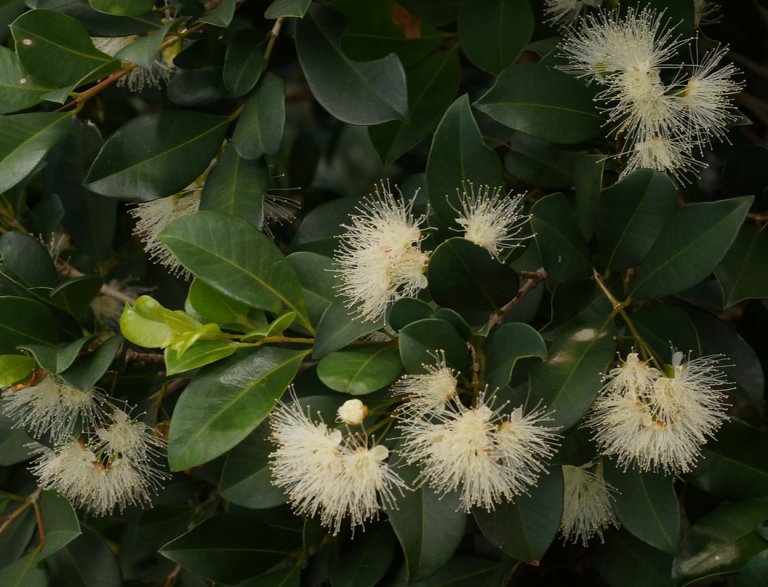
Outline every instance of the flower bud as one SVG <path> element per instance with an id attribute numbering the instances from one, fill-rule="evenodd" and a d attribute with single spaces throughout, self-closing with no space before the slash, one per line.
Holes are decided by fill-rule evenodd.
<path id="1" fill-rule="evenodd" d="M 362 424 L 362 423 L 368 412 L 368 408 L 359 399 L 353 399 L 345 402 L 338 410 L 338 420 L 347 424 L 355 426 Z"/>

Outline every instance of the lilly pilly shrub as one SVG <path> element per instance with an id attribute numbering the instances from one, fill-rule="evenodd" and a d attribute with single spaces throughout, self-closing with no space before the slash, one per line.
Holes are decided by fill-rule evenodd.
<path id="1" fill-rule="evenodd" d="M 685 586 L 707 577 L 712 585 L 763 585 L 768 575 L 768 423 L 764 416 L 768 281 L 768 151 L 765 147 L 765 5 L 755 2 L 568 0 L 221 0 L 102 0 L 53 2 L 0 1 L 0 398 L 0 586 L 266 586 L 311 587 L 572 585 L 622 587 Z"/>

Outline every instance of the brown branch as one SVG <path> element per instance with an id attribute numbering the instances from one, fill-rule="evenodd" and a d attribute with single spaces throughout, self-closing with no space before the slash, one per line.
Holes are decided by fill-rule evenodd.
<path id="1" fill-rule="evenodd" d="M 101 295 L 111 298 L 123 303 L 127 303 L 132 306 L 136 303 L 136 298 L 128 295 L 106 284 L 101 286 L 100 291 Z M 54 261 L 57 271 L 65 277 L 71 277 L 71 278 L 84 276 L 85 274 L 76 269 L 60 258 L 56 258 Z"/>
<path id="2" fill-rule="evenodd" d="M 184 378 L 175 380 L 162 387 L 147 399 L 154 399 L 160 396 L 162 392 L 164 397 L 174 392 L 188 384 L 192 380 L 189 378 Z"/>
<path id="3" fill-rule="evenodd" d="M 34 499 L 33 502 L 39 535 L 39 544 L 37 548 L 38 550 L 42 551 L 45 545 L 46 540 L 45 537 L 43 524 L 41 512 L 38 499 Z"/>
<path id="4" fill-rule="evenodd" d="M 166 360 L 163 354 L 155 353 L 141 353 L 132 351 L 128 351 L 125 356 L 127 361 L 145 362 L 154 363 L 162 363 Z"/>
<path id="5" fill-rule="evenodd" d="M 513 150 L 513 148 L 507 143 L 503 141 L 490 136 L 482 135 L 482 139 L 493 141 L 502 145 L 511 150 Z"/>
<path id="6" fill-rule="evenodd" d="M 285 18 L 280 16 L 275 22 L 269 34 L 269 39 L 267 47 L 264 54 L 264 60 L 268 63 L 273 47 L 277 37 L 278 37 Z"/>
<path id="7" fill-rule="evenodd" d="M 509 312 L 520 302 L 527 293 L 536 288 L 539 283 L 547 278 L 547 274 L 543 267 L 534 272 L 521 272 L 521 276 L 528 277 L 528 281 L 523 285 L 512 300 L 502 307 L 499 313 L 493 314 L 490 318 L 488 326 L 488 332 L 496 325 L 501 323 Z"/>
<path id="8" fill-rule="evenodd" d="M 768 222 L 768 213 L 748 213 L 745 218 L 749 221 L 761 224 Z"/>
<path id="9" fill-rule="evenodd" d="M 2 535 L 10 526 L 15 519 L 23 513 L 27 508 L 36 503 L 43 489 L 39 487 L 29 496 L 28 496 L 23 504 L 8 516 L 6 520 L 0 528 L 0 535 Z"/>

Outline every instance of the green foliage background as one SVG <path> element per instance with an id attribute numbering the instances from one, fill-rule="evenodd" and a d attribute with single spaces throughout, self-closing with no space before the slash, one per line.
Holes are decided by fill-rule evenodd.
<path id="1" fill-rule="evenodd" d="M 746 118 L 708 153 L 702 178 L 680 188 L 662 173 L 643 169 L 620 181 L 601 113 L 592 101 L 596 90 L 556 69 L 558 33 L 545 22 L 539 0 L 332 0 L 171 1 L 172 15 L 150 0 L 0 0 L 0 256 L 0 386 L 26 381 L 36 367 L 84 390 L 96 385 L 136 405 L 169 434 L 168 466 L 174 474 L 149 510 L 134 508 L 104 519 L 77 512 L 61 494 L 44 491 L 39 504 L 46 541 L 42 549 L 32 507 L 15 517 L 0 536 L 0 586 L 232 585 L 297 587 L 599 585 L 617 587 L 707 584 L 749 586 L 768 585 L 768 425 L 764 412 L 768 322 L 768 150 L 765 146 L 766 95 L 765 2 L 723 2 L 722 19 L 704 29 L 702 48 L 728 42 L 747 83 L 736 104 Z M 301 400 L 333 421 L 337 406 L 356 395 L 374 410 L 389 398 L 389 385 L 403 372 L 418 372 L 436 348 L 469 380 L 473 365 L 467 342 L 477 351 L 480 380 L 519 404 L 529 395 L 552 409 L 566 441 L 537 487 L 515 502 L 465 515 L 452 494 L 440 500 L 427 486 L 411 493 L 363 530 L 331 536 L 314 520 L 293 515 L 281 490 L 270 485 L 267 415 L 292 381 Z M 557 538 L 562 506 L 562 464 L 581 465 L 596 454 L 579 422 L 594 400 L 616 351 L 630 352 L 626 326 L 593 278 L 597 270 L 618 300 L 634 298 L 627 311 L 652 349 L 669 361 L 669 343 L 696 356 L 723 352 L 731 361 L 731 415 L 692 473 L 676 477 L 618 469 L 606 458 L 606 479 L 619 490 L 613 507 L 622 526 L 584 548 Z M 386 320 L 400 335 L 390 346 L 350 344 L 384 325 L 355 319 L 338 299 L 332 254 L 355 206 L 381 177 L 400 187 L 433 228 L 424 248 L 432 251 L 423 300 L 400 299 Z M 455 232 L 456 190 L 465 180 L 525 192 L 533 236 L 500 263 Z M 133 231 L 132 204 L 173 195 L 198 178 L 218 155 L 204 187 L 200 212 L 178 219 L 163 234 L 163 242 L 196 278 L 177 279 L 149 261 Z M 0 514 L 11 515 L 36 488 L 27 466 L 29 436 L 0 415 Z M 105 283 L 132 278 L 160 303 L 139 302 L 127 315 L 126 340 L 96 323 L 89 305 Z M 173 39 L 179 71 L 166 86 L 134 93 L 103 80 L 133 64 L 150 68 L 163 42 Z M 266 191 L 300 201 L 296 219 L 272 226 L 273 240 L 264 235 Z M 693 32 L 693 0 L 654 0 L 685 32 Z M 122 36 L 141 35 L 114 59 L 95 49 L 88 36 Z M 482 328 L 522 287 L 526 294 L 493 330 Z M 33 237 L 69 236 L 55 260 Z M 179 326 L 163 308 L 187 311 L 199 321 Z M 586 341 L 572 335 L 586 327 L 607 335 Z M 409 465 L 398 471 L 411 483 L 420 471 Z M 171 335 L 175 342 L 161 355 L 157 349 Z M 237 344 L 226 332 L 248 334 Z"/>

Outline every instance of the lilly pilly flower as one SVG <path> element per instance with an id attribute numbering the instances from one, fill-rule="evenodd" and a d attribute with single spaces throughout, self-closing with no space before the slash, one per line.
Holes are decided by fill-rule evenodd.
<path id="1" fill-rule="evenodd" d="M 319 511 L 321 515 L 321 522 L 337 534 L 344 518 L 348 516 L 353 526 L 362 524 L 377 515 L 381 506 L 394 507 L 394 487 L 402 492 L 406 485 L 386 463 L 390 451 L 380 445 L 370 448 L 353 434 L 344 439 L 340 430 L 330 431 L 324 423 L 314 423 L 299 407 L 294 395 L 292 406 L 282 404 L 271 414 L 272 440 L 278 447 L 270 456 L 275 484 L 286 489 L 296 510 L 312 517 Z"/>
<path id="2" fill-rule="evenodd" d="M 523 416 L 522 408 L 518 408 L 509 416 L 502 416 L 499 409 L 494 410 L 487 404 L 485 395 L 481 394 L 473 408 L 467 408 L 455 398 L 444 412 L 434 412 L 431 419 L 403 417 L 401 421 L 403 440 L 401 452 L 409 463 L 422 463 L 423 471 L 419 478 L 421 484 L 427 483 L 438 492 L 443 494 L 459 489 L 462 509 L 469 512 L 474 505 L 493 510 L 494 504 L 525 493 L 528 487 L 534 485 L 544 468 L 544 463 L 554 452 L 558 436 L 553 428 L 544 427 L 539 424 L 548 420 L 541 409 Z"/>
<path id="3" fill-rule="evenodd" d="M 426 374 L 405 375 L 392 386 L 393 394 L 405 396 L 407 400 L 401 407 L 402 413 L 412 417 L 418 418 L 422 416 L 444 411 L 447 403 L 455 397 L 457 384 L 456 372 L 447 366 L 443 350 L 437 352 L 434 356 L 436 361 L 435 365 L 423 365 L 427 372 Z"/>
<path id="4" fill-rule="evenodd" d="M 178 70 L 173 63 L 173 59 L 180 49 L 174 45 L 168 48 L 155 58 L 152 69 L 148 70 L 142 67 L 137 67 L 117 82 L 118 86 L 127 85 L 131 91 L 140 92 L 146 87 L 162 87 L 161 82 L 168 83 L 170 79 Z M 97 49 L 113 57 L 122 49 L 140 38 L 136 35 L 121 37 L 91 37 L 91 41 Z"/>
<path id="5" fill-rule="evenodd" d="M 600 461 L 591 472 L 594 463 L 590 462 L 580 467 L 564 465 L 563 469 L 564 483 L 564 503 L 560 529 L 565 539 L 575 543 L 579 541 L 586 547 L 589 539 L 597 534 L 603 543 L 603 533 L 611 524 L 618 529 L 619 525 L 611 505 L 611 492 L 616 490 L 604 480 L 603 465 Z"/>
<path id="6" fill-rule="evenodd" d="M 369 196 L 358 209 L 359 214 L 352 216 L 352 224 L 342 236 L 340 249 L 336 253 L 335 259 L 341 266 L 339 273 L 343 282 L 340 291 L 349 298 L 349 308 L 356 304 L 362 319 L 374 321 L 383 317 L 389 305 L 402 296 L 411 297 L 427 286 L 425 274 L 428 257 L 420 248 L 420 243 L 423 238 L 419 227 L 422 221 L 413 217 L 411 210 L 414 200 L 407 204 L 396 200 L 384 182 L 375 187 L 375 195 Z"/>
<path id="7" fill-rule="evenodd" d="M 491 255 L 497 259 L 503 249 L 513 248 L 528 237 L 516 238 L 530 217 L 521 213 L 522 195 L 512 197 L 503 195 L 503 188 L 494 188 L 492 192 L 489 186 L 482 186 L 475 192 L 473 184 L 469 182 L 470 194 L 466 190 L 466 183 L 463 193 L 459 194 L 462 210 L 458 211 L 459 216 L 455 221 L 465 229 L 464 238 L 488 250 Z"/>
<path id="8" fill-rule="evenodd" d="M 573 24 L 584 11 L 589 7 L 599 7 L 603 5 L 603 0 L 547 0 L 545 5 L 544 12 L 549 17 L 548 21 L 559 28 Z"/>
<path id="9" fill-rule="evenodd" d="M 600 452 L 605 455 L 616 455 L 618 464 L 626 467 L 637 465 L 642 471 L 687 472 L 700 455 L 701 446 L 717 431 L 725 417 L 724 393 L 730 389 L 724 373 L 715 367 L 723 360 L 715 355 L 683 362 L 683 353 L 675 352 L 672 364 L 664 375 L 641 362 L 631 355 L 622 367 L 611 371 L 601 396 L 597 399 L 587 420 L 587 425 L 592 428 Z M 638 385 L 616 385 L 617 380 L 629 370 L 647 370 Z"/>
<path id="10" fill-rule="evenodd" d="M 52 375 L 48 375 L 43 379 L 31 386 L 7 390 L 3 393 L 4 413 L 13 419 L 35 438 L 39 438 L 46 433 L 50 433 L 51 440 L 55 443 L 71 436 L 78 422 L 85 427 L 97 424 L 101 407 L 107 402 L 105 394 L 97 388 L 92 388 L 86 392 L 82 392 L 69 385 L 60 378 Z"/>

